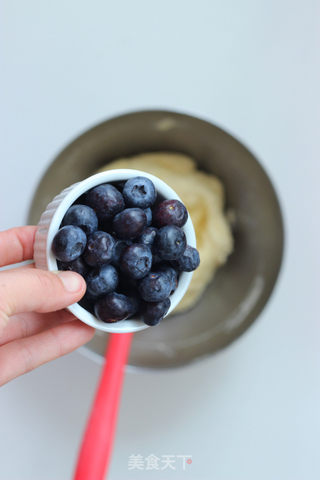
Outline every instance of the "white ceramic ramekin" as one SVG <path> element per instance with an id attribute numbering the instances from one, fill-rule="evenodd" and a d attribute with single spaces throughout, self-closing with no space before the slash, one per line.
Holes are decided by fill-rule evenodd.
<path id="1" fill-rule="evenodd" d="M 142 171 L 130 169 L 115 169 L 94 175 L 65 189 L 50 202 L 40 219 L 35 239 L 34 250 L 35 267 L 52 271 L 58 270 L 56 259 L 52 252 L 51 247 L 52 241 L 68 208 L 73 204 L 75 200 L 88 190 L 102 183 L 115 182 L 125 180 L 139 175 L 144 176 L 152 180 L 158 193 L 166 199 L 176 199 L 181 200 L 174 190 L 157 177 Z M 116 333 L 122 333 L 135 332 L 149 327 L 138 318 L 124 320 L 114 323 L 105 323 L 99 320 L 93 315 L 83 308 L 77 303 L 69 306 L 68 310 L 85 323 L 95 328 L 105 332 Z M 192 272 L 182 272 L 179 279 L 179 283 L 177 289 L 170 297 L 171 305 L 167 315 L 174 310 L 183 297 L 187 290 L 192 277 Z M 187 242 L 190 246 L 196 247 L 196 238 L 192 222 L 189 216 L 187 221 L 183 228 L 186 236 Z"/>

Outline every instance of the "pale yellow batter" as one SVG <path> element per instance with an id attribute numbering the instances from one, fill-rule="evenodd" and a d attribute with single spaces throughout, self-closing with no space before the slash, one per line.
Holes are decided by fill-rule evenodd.
<path id="1" fill-rule="evenodd" d="M 99 171 L 121 168 L 129 168 L 141 170 L 157 176 L 173 188 L 181 198 L 191 217 L 195 229 L 197 241 L 197 248 L 200 254 L 200 265 L 194 273 L 188 291 L 180 303 L 176 308 L 175 312 L 183 311 L 190 308 L 198 301 L 207 285 L 212 279 L 217 268 L 226 262 L 228 256 L 233 250 L 233 239 L 230 226 L 224 211 L 224 189 L 222 183 L 214 176 L 198 170 L 193 159 L 183 154 L 162 152 L 141 154 L 130 158 L 121 158 L 108 164 Z"/>

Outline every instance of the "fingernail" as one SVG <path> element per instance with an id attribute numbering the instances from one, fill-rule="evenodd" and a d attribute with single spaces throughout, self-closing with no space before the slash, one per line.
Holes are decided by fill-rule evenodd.
<path id="1" fill-rule="evenodd" d="M 66 290 L 71 293 L 80 290 L 82 283 L 81 277 L 79 275 L 75 274 L 72 272 L 62 271 L 58 271 L 57 274 L 61 280 Z"/>

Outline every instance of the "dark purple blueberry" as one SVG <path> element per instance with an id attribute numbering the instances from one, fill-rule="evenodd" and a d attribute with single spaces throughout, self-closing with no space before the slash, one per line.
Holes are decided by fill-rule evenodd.
<path id="1" fill-rule="evenodd" d="M 125 295 L 118 293 L 114 292 L 106 295 L 97 300 L 94 307 L 95 314 L 98 319 L 104 322 L 109 323 L 113 323 L 118 321 L 123 320 L 128 318 L 136 313 L 136 309 L 137 305 L 135 301 L 131 298 Z"/>
<path id="2" fill-rule="evenodd" d="M 88 311 L 92 314 L 94 314 L 94 303 L 95 299 L 92 297 L 86 292 L 84 296 L 82 298 L 78 303 L 81 307 Z"/>
<path id="3" fill-rule="evenodd" d="M 143 209 L 145 213 L 147 218 L 147 222 L 146 226 L 148 227 L 149 226 L 152 224 L 152 212 L 151 208 L 146 208 L 144 209 Z"/>
<path id="4" fill-rule="evenodd" d="M 133 312 L 131 316 L 135 314 L 140 311 L 142 300 L 140 296 L 140 294 L 138 290 L 138 286 L 133 282 L 135 282 L 132 278 L 132 283 L 127 282 L 123 282 L 119 283 L 118 291 L 130 298 L 133 308 Z"/>
<path id="5" fill-rule="evenodd" d="M 90 296 L 95 297 L 100 296 L 112 292 L 117 289 L 118 283 L 118 273 L 114 266 L 106 264 L 108 265 L 103 265 L 94 269 L 87 275 L 86 279 L 87 287 L 87 291 Z"/>
<path id="6" fill-rule="evenodd" d="M 148 246 L 141 244 L 136 243 L 126 248 L 121 258 L 120 265 L 122 272 L 135 279 L 140 279 L 144 277 L 150 270 L 152 265 L 152 254 L 151 250 Z"/>
<path id="7" fill-rule="evenodd" d="M 121 257 L 125 249 L 132 244 L 132 242 L 128 240 L 116 240 L 115 243 L 112 260 L 111 263 L 116 266 L 119 266 Z"/>
<path id="8" fill-rule="evenodd" d="M 59 271 L 60 270 L 69 271 L 73 271 L 79 274 L 84 277 L 85 277 L 88 271 L 88 267 L 82 259 L 83 258 L 79 257 L 77 259 L 71 262 L 61 262 L 59 261 L 57 262 Z"/>
<path id="9" fill-rule="evenodd" d="M 154 244 L 154 252 L 158 254 L 163 260 L 175 260 L 179 258 L 185 250 L 186 246 L 186 238 L 185 234 L 181 228 L 174 225 L 169 225 L 163 227 L 158 230 L 156 238 Z"/>
<path id="10" fill-rule="evenodd" d="M 144 300 L 147 302 L 157 302 L 162 301 L 170 295 L 171 289 L 171 283 L 168 279 L 168 275 L 163 272 L 149 272 L 141 281 L 139 285 L 139 291 L 142 298 Z"/>
<path id="11" fill-rule="evenodd" d="M 62 221 L 62 225 L 72 225 L 80 227 L 87 235 L 91 234 L 98 229 L 98 219 L 96 214 L 94 210 L 90 207 L 86 205 L 76 204 L 78 205 L 73 205 L 69 208 L 64 217 Z"/>
<path id="12" fill-rule="evenodd" d="M 52 244 L 52 250 L 54 254 L 57 259 L 63 262 L 71 262 L 77 259 L 83 252 L 86 246 L 87 240 L 86 235 L 82 229 L 76 226 L 68 225 L 60 228 L 54 237 Z"/>
<path id="13" fill-rule="evenodd" d="M 181 271 L 190 272 L 196 270 L 200 263 L 200 258 L 198 250 L 188 245 L 183 253 L 177 260 L 173 262 L 174 267 L 178 269 L 177 270 Z"/>
<path id="14" fill-rule="evenodd" d="M 139 237 L 138 242 L 140 243 L 148 246 L 151 247 L 154 242 L 157 232 L 157 228 L 153 227 L 148 227 L 144 229 L 141 236 Z"/>
<path id="15" fill-rule="evenodd" d="M 86 197 L 86 204 L 93 208 L 98 216 L 99 220 L 104 221 L 109 219 L 113 217 L 125 208 L 124 200 L 122 195 L 113 185 L 109 184 L 102 184 L 93 188 L 87 192 Z"/>
<path id="16" fill-rule="evenodd" d="M 161 264 L 157 266 L 156 267 L 155 271 L 160 272 L 164 272 L 168 277 L 168 278 L 171 283 L 171 290 L 170 294 L 173 294 L 176 289 L 178 285 L 178 276 L 177 272 L 172 266 L 165 264 Z"/>
<path id="17" fill-rule="evenodd" d="M 161 202 L 154 208 L 153 215 L 154 224 L 159 227 L 162 227 L 168 225 L 175 225 L 181 228 L 186 222 L 188 217 L 188 213 L 186 208 L 179 200 L 174 199 L 170 200 L 165 200 Z"/>
<path id="18" fill-rule="evenodd" d="M 100 231 L 96 231 L 88 238 L 87 245 L 83 255 L 83 257 L 86 263 L 91 266 L 98 266 L 106 263 L 110 263 L 111 259 L 112 259 L 115 242 L 114 238 L 106 232 Z"/>
<path id="19" fill-rule="evenodd" d="M 144 323 L 150 326 L 154 326 L 158 324 L 166 314 L 170 307 L 171 303 L 169 297 L 164 300 L 156 303 L 147 303 L 149 302 L 144 303 L 142 313 L 142 319 Z"/>
<path id="20" fill-rule="evenodd" d="M 178 286 L 179 280 L 178 274 L 176 270 L 174 268 L 174 272 L 175 272 L 173 277 L 172 278 L 172 289 L 170 295 L 172 295 L 176 290 Z"/>
<path id="21" fill-rule="evenodd" d="M 141 235 L 146 225 L 146 215 L 142 209 L 138 208 L 127 208 L 121 212 L 116 215 L 113 220 L 113 230 L 119 238 L 124 239 L 133 239 Z"/>
<path id="22" fill-rule="evenodd" d="M 138 176 L 133 178 L 128 179 L 124 186 L 123 191 L 123 196 L 127 205 L 133 207 L 146 208 L 151 206 L 154 204 L 156 197 L 156 191 L 153 182 L 149 179 L 142 176 Z"/>
<path id="23" fill-rule="evenodd" d="M 134 292 L 133 290 L 129 292 L 128 291 L 127 295 L 131 303 L 131 312 L 128 318 L 129 318 L 135 315 L 139 311 L 140 307 L 142 301 L 138 293 L 138 291 Z"/>

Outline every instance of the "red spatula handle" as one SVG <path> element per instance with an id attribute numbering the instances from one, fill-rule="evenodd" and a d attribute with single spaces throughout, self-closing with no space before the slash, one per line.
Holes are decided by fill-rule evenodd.
<path id="1" fill-rule="evenodd" d="M 122 333 L 120 334 L 111 334 L 106 352 L 105 361 L 100 381 L 86 428 L 79 453 L 74 480 L 104 480 L 111 455 L 123 380 L 124 368 L 127 360 L 133 333 Z"/>

